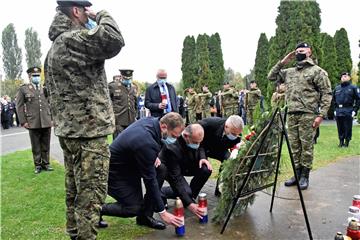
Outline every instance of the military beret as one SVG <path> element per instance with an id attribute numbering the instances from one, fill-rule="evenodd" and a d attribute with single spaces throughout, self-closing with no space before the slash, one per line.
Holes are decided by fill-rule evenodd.
<path id="1" fill-rule="evenodd" d="M 28 68 L 26 72 L 29 74 L 34 74 L 38 73 L 40 76 L 41 70 L 41 68 L 37 67 L 32 67 Z"/>
<path id="2" fill-rule="evenodd" d="M 72 6 L 77 6 L 88 7 L 92 6 L 92 2 L 91 4 L 90 1 L 84 0 L 57 0 L 57 4 L 60 6 L 65 6 L 63 7 Z"/>
<path id="3" fill-rule="evenodd" d="M 300 42 L 302 43 L 298 43 L 295 49 L 302 48 L 311 48 L 310 44 L 309 44 L 306 42 Z"/>
<path id="4" fill-rule="evenodd" d="M 131 78 L 133 75 L 133 71 L 135 70 L 127 69 L 119 69 L 120 72 L 123 77 L 127 78 Z"/>
<path id="5" fill-rule="evenodd" d="M 344 75 L 346 75 L 350 77 L 351 77 L 351 74 L 348 72 L 343 72 L 340 74 L 340 78 Z"/>

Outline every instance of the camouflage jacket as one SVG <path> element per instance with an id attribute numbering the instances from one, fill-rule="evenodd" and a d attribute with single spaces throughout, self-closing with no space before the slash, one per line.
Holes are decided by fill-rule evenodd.
<path id="1" fill-rule="evenodd" d="M 221 99 L 221 108 L 223 109 L 233 107 L 238 105 L 238 102 L 239 96 L 236 90 L 232 88 L 229 88 L 229 89 L 222 91 L 220 95 Z"/>
<path id="2" fill-rule="evenodd" d="M 135 88 L 131 86 L 130 88 L 126 87 L 120 82 L 113 81 L 109 83 L 109 87 L 110 97 L 112 101 L 113 110 L 115 115 L 115 124 L 118 126 L 128 126 L 135 121 L 137 112 L 137 98 Z"/>
<path id="3" fill-rule="evenodd" d="M 195 101 L 195 109 L 196 113 L 200 113 L 204 111 L 210 111 L 210 101 L 212 97 L 212 93 L 210 92 L 204 92 L 196 94 Z"/>
<path id="4" fill-rule="evenodd" d="M 279 61 L 271 70 L 268 75 L 268 79 L 272 81 L 278 81 L 286 83 L 286 91 L 285 95 L 289 113 L 296 112 L 312 113 L 317 115 L 326 116 L 331 104 L 332 94 L 330 81 L 328 77 L 327 72 L 315 64 L 312 59 L 308 58 L 302 62 L 303 68 L 294 67 L 286 69 L 282 69 L 284 65 Z M 320 112 L 318 111 L 320 106 Z"/>
<path id="5" fill-rule="evenodd" d="M 55 129 L 55 134 L 59 136 L 71 138 L 80 138 L 78 137 L 91 138 L 105 136 L 113 133 L 115 124 L 104 66 L 105 60 L 116 56 L 124 45 L 124 41 L 120 31 L 114 19 L 105 11 L 100 11 L 96 16 L 96 21 L 98 26 L 91 30 L 88 30 L 81 26 L 76 25 L 63 13 L 57 12 L 49 30 L 49 38 L 53 42 L 45 61 L 45 83 L 49 91 L 50 97 L 50 102 Z"/>
<path id="6" fill-rule="evenodd" d="M 194 110 L 196 104 L 195 99 L 197 94 L 195 93 L 197 92 L 193 92 L 191 95 L 190 92 L 187 96 L 187 100 L 188 110 L 192 111 L 193 110 Z"/>
<path id="7" fill-rule="evenodd" d="M 250 91 L 246 93 L 245 102 L 245 108 L 248 109 L 254 110 L 259 102 L 261 97 L 261 90 L 257 88 L 253 89 L 250 89 Z"/>
<path id="8" fill-rule="evenodd" d="M 20 87 L 17 93 L 16 98 L 16 107 L 19 120 L 21 125 L 28 123 L 30 129 L 45 128 L 51 128 L 51 118 L 50 109 L 47 97 L 45 93 L 47 89 L 45 89 L 39 85 L 39 89 L 37 91 L 32 83 L 28 83 L 30 84 L 25 84 Z"/>

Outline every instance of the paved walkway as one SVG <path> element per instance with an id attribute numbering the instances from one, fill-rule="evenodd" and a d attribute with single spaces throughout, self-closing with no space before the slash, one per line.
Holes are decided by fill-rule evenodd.
<path id="1" fill-rule="evenodd" d="M 274 239 L 278 240 L 299 239 L 308 239 L 308 235 L 301 207 L 300 201 L 275 198 L 272 215 L 269 211 L 272 196 L 258 191 L 256 201 L 242 216 L 231 219 L 223 235 L 220 234 L 222 225 L 217 225 L 211 222 L 205 225 L 199 224 L 197 219 L 187 211 L 186 224 L 186 234 L 182 239 L 210 240 L 221 239 Z M 345 232 L 348 207 L 351 205 L 353 195 L 360 194 L 360 156 L 357 156 L 338 161 L 311 173 L 310 178 L 310 186 L 307 190 L 303 191 L 303 195 L 314 240 L 315 239 L 333 239 L 337 231 Z M 140 238 L 146 240 L 157 239 L 178 239 L 174 233 L 174 227 L 168 226 L 166 230 L 157 230 Z M 213 194 L 215 181 L 211 180 L 204 186 L 203 191 L 207 193 L 209 205 L 209 218 L 211 218 L 214 208 L 218 200 Z M 284 198 L 299 199 L 296 187 L 287 188 L 281 183 L 278 188 L 277 195 Z M 171 200 L 168 204 L 172 204 Z"/>

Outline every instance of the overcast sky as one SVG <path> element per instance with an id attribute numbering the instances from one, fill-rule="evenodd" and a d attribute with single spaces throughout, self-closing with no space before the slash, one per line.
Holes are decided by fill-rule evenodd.
<path id="1" fill-rule="evenodd" d="M 112 76 L 119 73 L 117 69 L 124 68 L 134 69 L 134 80 L 154 82 L 157 69 L 162 68 L 167 69 L 169 82 L 178 82 L 181 78 L 181 56 L 183 40 L 188 35 L 196 36 L 205 33 L 209 35 L 218 32 L 221 38 L 225 69 L 230 67 L 243 75 L 248 73 L 254 64 L 258 38 L 261 32 L 265 32 L 268 38 L 274 35 L 276 27 L 275 21 L 280 0 L 254 0 L 248 1 L 228 0 L 103 0 L 92 0 L 94 11 L 105 9 L 114 17 L 119 26 L 125 41 L 125 46 L 117 56 L 106 62 L 106 69 L 108 81 L 112 81 Z M 11 0 L 2 2 L 0 18 L 0 28 L 1 32 L 9 23 L 14 23 L 19 45 L 22 49 L 24 74 L 27 68 L 25 60 L 24 37 L 26 28 L 33 27 L 39 34 L 42 46 L 43 61 L 51 44 L 48 38 L 48 29 L 55 14 L 56 0 Z M 333 36 L 335 31 L 343 27 L 347 30 L 350 42 L 353 61 L 357 64 L 359 53 L 358 41 L 360 37 L 359 16 L 360 0 L 343 0 L 339 1 L 327 0 L 318 0 L 321 10 L 321 31 L 326 32 Z M 0 73 L 4 75 L 1 61 Z M 25 73 L 22 78 L 26 78 Z"/>

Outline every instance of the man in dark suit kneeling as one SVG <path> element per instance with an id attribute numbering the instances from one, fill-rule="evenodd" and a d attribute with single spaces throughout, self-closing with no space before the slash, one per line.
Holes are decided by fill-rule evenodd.
<path id="1" fill-rule="evenodd" d="M 180 197 L 185 207 L 189 209 L 193 213 L 199 217 L 203 216 L 204 214 L 203 210 L 194 201 L 210 176 L 212 172 L 212 167 L 210 163 L 206 158 L 205 151 L 201 148 L 199 148 L 204 136 L 204 130 L 200 124 L 190 124 L 185 129 L 175 143 L 164 146 L 159 154 L 159 157 L 161 164 L 157 166 L 157 176 L 160 187 L 165 178 L 171 186 L 162 188 L 163 198 L 173 198 Z M 193 177 L 189 185 L 184 176 L 193 176 Z"/>

